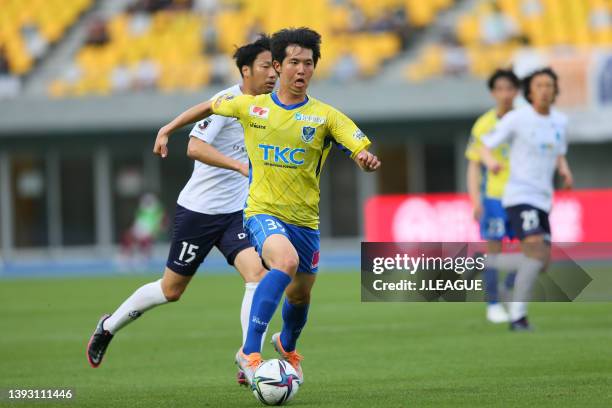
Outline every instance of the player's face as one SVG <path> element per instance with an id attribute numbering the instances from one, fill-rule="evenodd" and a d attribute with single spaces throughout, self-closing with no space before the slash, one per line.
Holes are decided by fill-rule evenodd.
<path id="1" fill-rule="evenodd" d="M 530 96 L 533 105 L 537 107 L 548 108 L 553 104 L 555 97 L 555 86 L 553 78 L 546 74 L 542 74 L 534 77 L 531 82 L 530 87 Z"/>
<path id="2" fill-rule="evenodd" d="M 264 51 L 259 53 L 253 64 L 250 74 L 250 80 L 252 81 L 253 87 L 258 94 L 270 93 L 275 88 L 277 76 L 272 64 L 272 56 L 270 51 Z"/>
<path id="3" fill-rule="evenodd" d="M 511 81 L 506 78 L 501 77 L 497 79 L 491 92 L 494 99 L 496 100 L 497 106 L 507 110 L 511 109 L 513 105 L 513 102 L 517 94 L 518 90 Z"/>
<path id="4" fill-rule="evenodd" d="M 310 80 L 314 72 L 314 68 L 313 51 L 310 49 L 306 49 L 296 45 L 289 45 L 286 49 L 285 56 L 282 65 L 275 62 L 280 75 L 281 87 L 288 89 L 293 95 L 305 95 Z"/>

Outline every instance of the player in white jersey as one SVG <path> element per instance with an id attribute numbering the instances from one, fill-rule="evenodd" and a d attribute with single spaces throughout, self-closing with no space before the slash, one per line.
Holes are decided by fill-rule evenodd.
<path id="1" fill-rule="evenodd" d="M 512 330 L 530 330 L 527 318 L 527 301 L 540 271 L 545 270 L 550 256 L 550 228 L 548 216 L 552 206 L 554 175 L 556 169 L 563 182 L 563 187 L 570 189 L 574 180 L 565 156 L 567 151 L 566 133 L 567 123 L 566 116 L 555 110 L 552 106 L 559 91 L 557 74 L 550 68 L 544 68 L 533 73 L 524 79 L 523 84 L 525 98 L 530 104 L 505 114 L 494 130 L 483 138 L 482 158 L 489 170 L 495 173 L 501 169 L 500 163 L 493 157 L 491 149 L 505 142 L 510 143 L 510 175 L 503 194 L 502 203 L 508 214 L 514 233 L 521 241 L 522 256 L 491 256 L 489 262 L 501 269 L 505 269 L 512 264 L 517 270 L 513 299 L 509 309 Z"/>
<path id="2" fill-rule="evenodd" d="M 496 174 L 487 172 L 480 158 L 479 152 L 483 136 L 489 133 L 503 116 L 513 109 L 513 102 L 520 89 L 520 81 L 512 70 L 498 69 L 490 76 L 487 84 L 492 97 L 497 105 L 479 117 L 472 128 L 470 140 L 465 155 L 469 162 L 467 168 L 467 184 L 469 195 L 473 205 L 474 217 L 480 224 L 480 232 L 481 238 L 487 241 L 486 247 L 489 254 L 496 254 L 502 252 L 502 243 L 505 238 L 513 239 L 508 217 L 503 207 L 501 200 L 506 183 L 509 176 L 508 155 L 508 146 L 504 143 L 493 151 L 494 156 L 506 167 Z M 483 277 L 487 303 L 486 320 L 495 323 L 506 323 L 510 319 L 500 300 L 498 285 L 499 271 L 495 268 L 487 267 L 483 272 Z M 507 275 L 503 286 L 506 290 L 514 284 L 514 271 L 506 271 L 511 273 Z"/>
<path id="3" fill-rule="evenodd" d="M 179 300 L 197 269 L 212 248 L 216 246 L 223 254 L 229 264 L 234 266 L 242 276 L 246 285 L 240 316 L 243 330 L 243 342 L 248 326 L 248 321 L 253 295 L 258 283 L 266 272 L 259 257 L 247 238 L 242 225 L 242 210 L 248 194 L 248 161 L 244 144 L 244 130 L 237 119 L 214 115 L 194 125 L 191 132 L 187 155 L 195 161 L 193 174 L 178 197 L 171 246 L 163 278 L 138 288 L 112 315 L 104 315 L 99 321 L 87 347 L 87 358 L 92 367 L 99 366 L 110 342 L 117 331 L 155 306 Z M 259 39 L 236 50 L 234 57 L 243 80 L 241 85 L 236 85 L 217 94 L 231 94 L 235 96 L 244 94 L 255 95 L 272 92 L 276 82 L 276 73 L 273 69 L 269 38 L 263 34 Z"/>

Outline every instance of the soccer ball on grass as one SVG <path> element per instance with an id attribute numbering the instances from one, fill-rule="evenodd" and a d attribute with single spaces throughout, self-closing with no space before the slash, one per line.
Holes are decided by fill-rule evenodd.
<path id="1" fill-rule="evenodd" d="M 267 405 L 281 405 L 291 400 L 295 395 L 299 388 L 299 378 L 294 368 L 287 361 L 276 359 L 272 359 L 264 362 L 255 372 L 252 385 L 252 389 L 255 396 L 263 403 Z"/>

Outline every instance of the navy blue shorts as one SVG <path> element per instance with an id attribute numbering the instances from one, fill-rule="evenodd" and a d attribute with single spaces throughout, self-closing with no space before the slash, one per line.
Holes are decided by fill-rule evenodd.
<path id="1" fill-rule="evenodd" d="M 513 230 L 517 238 L 522 240 L 528 236 L 535 235 L 544 235 L 544 240 L 550 242 L 551 236 L 551 231 L 549 221 L 548 213 L 540 209 L 528 204 L 521 204 L 505 208 L 508 215 Z"/>
<path id="2" fill-rule="evenodd" d="M 249 241 L 243 227 L 243 216 L 242 211 L 226 214 L 209 215 L 191 211 L 177 204 L 174 221 L 171 246 L 166 266 L 173 271 L 181 275 L 188 276 L 194 275 L 200 265 L 213 247 L 216 246 L 225 257 L 229 265 L 233 265 L 235 258 L 239 252 L 252 246 Z"/>

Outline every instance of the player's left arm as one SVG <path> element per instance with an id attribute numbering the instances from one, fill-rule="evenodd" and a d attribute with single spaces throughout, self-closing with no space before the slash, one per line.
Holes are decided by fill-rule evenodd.
<path id="1" fill-rule="evenodd" d="M 381 162 L 376 155 L 370 152 L 366 149 L 362 149 L 357 155 L 355 155 L 353 159 L 361 169 L 367 172 L 372 172 L 377 170 L 381 166 Z"/>
<path id="2" fill-rule="evenodd" d="M 573 186 L 573 175 L 568 162 L 565 155 L 559 155 L 556 162 L 556 166 L 558 173 L 562 180 L 562 189 L 571 189 Z"/>
<path id="3" fill-rule="evenodd" d="M 188 144 L 187 154 L 191 159 L 199 161 L 208 165 L 239 172 L 244 176 L 248 178 L 249 172 L 248 164 L 239 161 L 226 156 L 213 147 L 212 145 L 196 137 L 192 136 Z"/>
<path id="4" fill-rule="evenodd" d="M 556 162 L 556 168 L 558 173 L 562 180 L 562 188 L 567 189 L 571 189 L 573 185 L 573 176 L 568 162 L 566 158 L 568 147 L 566 136 L 567 126 L 567 119 L 563 117 L 562 127 L 558 134 L 559 143 L 558 144 L 558 154 Z"/>
<path id="5" fill-rule="evenodd" d="M 367 137 L 356 125 L 353 121 L 339 111 L 333 110 L 329 112 L 327 119 L 328 121 L 328 128 L 332 136 L 341 149 L 347 153 L 361 169 L 367 172 L 372 172 L 377 170 L 381 165 L 379 158 L 368 150 L 371 145 L 370 141 Z"/>

